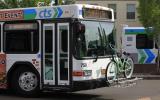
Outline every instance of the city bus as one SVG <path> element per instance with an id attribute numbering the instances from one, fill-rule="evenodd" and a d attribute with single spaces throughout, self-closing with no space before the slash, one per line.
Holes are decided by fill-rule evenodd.
<path id="1" fill-rule="evenodd" d="M 158 49 L 154 40 L 152 39 L 154 38 L 150 38 L 144 27 L 129 27 L 127 26 L 123 28 L 122 39 L 122 51 L 124 51 L 130 53 L 132 58 L 133 59 L 135 64 L 156 64 L 157 57 L 158 53 Z"/>
<path id="2" fill-rule="evenodd" d="M 0 10 L 0 74 L 0 89 L 12 89 L 15 93 L 26 96 L 35 95 L 41 91 L 59 91 L 68 92 L 91 89 L 106 86 L 105 75 L 105 71 L 108 64 L 110 60 L 109 56 L 111 55 L 108 45 L 110 41 L 114 42 L 113 37 L 112 33 L 114 28 L 114 19 L 113 10 L 109 8 L 98 6 L 83 4 L 75 4 L 71 5 L 48 6 L 44 7 L 22 8 Z"/>

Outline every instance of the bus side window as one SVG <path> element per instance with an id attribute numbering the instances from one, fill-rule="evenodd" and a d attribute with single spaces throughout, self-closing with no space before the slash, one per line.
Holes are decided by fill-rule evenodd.
<path id="1" fill-rule="evenodd" d="M 153 40 L 149 38 L 146 34 L 138 34 L 136 37 L 136 48 L 139 49 L 153 49 Z"/>
<path id="2" fill-rule="evenodd" d="M 30 22 L 26 23 L 19 22 L 15 23 L 9 23 L 11 22 L 4 24 L 4 34 L 3 32 L 4 38 L 4 51 L 8 53 L 34 53 L 38 52 L 39 48 L 39 36 L 38 25 L 39 24 Z"/>

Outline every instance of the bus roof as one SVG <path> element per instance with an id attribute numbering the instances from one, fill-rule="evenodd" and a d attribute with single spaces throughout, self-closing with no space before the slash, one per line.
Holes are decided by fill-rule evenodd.
<path id="1" fill-rule="evenodd" d="M 103 18 L 103 20 L 107 20 L 114 21 L 113 12 L 113 10 L 109 8 L 100 6 L 93 5 L 81 4 L 75 4 L 71 5 L 67 5 L 51 6 L 40 7 L 24 8 L 8 9 L 0 10 L 0 21 L 5 21 L 26 20 L 41 19 L 45 19 L 62 18 L 78 18 L 82 19 L 86 17 L 87 18 L 95 16 L 97 16 L 101 18 Z M 112 15 L 107 15 L 107 14 L 111 14 Z M 112 17 L 107 17 L 110 16 Z M 85 7 L 85 11 L 84 9 Z M 83 16 L 84 15 L 86 16 Z"/>

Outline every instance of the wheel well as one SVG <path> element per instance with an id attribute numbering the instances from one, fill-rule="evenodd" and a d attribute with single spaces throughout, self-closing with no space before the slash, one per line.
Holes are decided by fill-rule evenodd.
<path id="1" fill-rule="evenodd" d="M 17 62 L 13 64 L 11 68 L 8 72 L 7 75 L 7 81 L 9 89 L 11 86 L 11 80 L 12 76 L 15 71 L 16 70 L 21 67 L 27 67 L 34 71 L 38 76 L 39 80 L 40 78 L 40 74 L 39 73 L 33 65 L 29 62 Z"/>

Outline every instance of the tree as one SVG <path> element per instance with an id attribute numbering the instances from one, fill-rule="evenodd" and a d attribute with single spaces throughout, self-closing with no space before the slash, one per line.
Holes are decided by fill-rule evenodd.
<path id="1" fill-rule="evenodd" d="M 139 8 L 138 6 L 139 19 L 140 21 L 146 29 L 146 30 L 149 34 L 151 38 L 152 37 L 155 41 L 158 47 L 159 50 L 160 49 L 160 0 L 139 0 Z M 158 57 L 157 64 L 157 69 L 158 73 L 160 71 L 159 64 L 160 58 L 159 51 L 158 49 L 158 56 L 157 59 Z"/>
<path id="2" fill-rule="evenodd" d="M 54 0 L 52 1 L 56 1 L 61 5 L 74 4 L 75 2 L 75 0 Z"/>
<path id="3" fill-rule="evenodd" d="M 75 2 L 75 0 L 63 0 L 64 2 L 64 4 L 74 4 Z"/>
<path id="4" fill-rule="evenodd" d="M 17 8 L 33 7 L 37 6 L 38 2 L 44 2 L 44 6 L 49 6 L 51 2 L 51 0 L 0 0 L 0 9 L 4 9 Z M 59 2 L 59 4 L 71 4 L 75 3 L 75 0 L 58 0 Z M 54 1 L 56 0 L 52 0 Z"/>
<path id="5" fill-rule="evenodd" d="M 35 0 L 0 0 L 0 9 L 5 9 L 16 8 L 20 8 L 24 7 L 22 8 L 27 7 L 34 7 L 35 6 L 35 2 L 34 4 Z"/>

